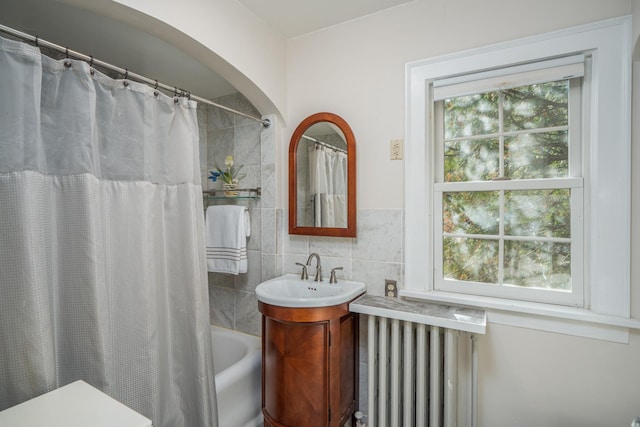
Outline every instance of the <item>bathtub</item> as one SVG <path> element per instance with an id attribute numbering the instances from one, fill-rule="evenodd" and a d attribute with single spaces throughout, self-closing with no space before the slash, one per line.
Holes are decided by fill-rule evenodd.
<path id="1" fill-rule="evenodd" d="M 261 341 L 258 337 L 219 327 L 211 326 L 211 331 L 213 346 L 216 389 L 219 425 L 221 427 L 253 427 L 260 426 L 263 421 L 261 409 Z"/>

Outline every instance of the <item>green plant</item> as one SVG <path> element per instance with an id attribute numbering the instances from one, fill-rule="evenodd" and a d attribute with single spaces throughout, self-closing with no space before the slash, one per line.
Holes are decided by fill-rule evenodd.
<path id="1" fill-rule="evenodd" d="M 215 171 L 210 171 L 210 176 L 207 178 L 213 181 L 211 182 L 215 182 L 219 179 L 227 184 L 238 184 L 239 179 L 243 178 L 246 174 L 239 174 L 240 170 L 243 168 L 243 164 L 237 167 L 234 166 L 234 160 L 232 156 L 227 156 L 224 163 L 224 169 L 214 163 Z"/>

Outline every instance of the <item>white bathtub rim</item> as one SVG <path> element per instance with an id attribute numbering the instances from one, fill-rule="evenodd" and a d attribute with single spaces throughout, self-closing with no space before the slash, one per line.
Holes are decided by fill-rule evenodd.
<path id="1" fill-rule="evenodd" d="M 222 327 L 212 325 L 211 328 L 213 333 L 232 335 L 236 338 L 240 339 L 240 342 L 246 346 L 246 352 L 241 359 L 221 372 L 215 374 L 216 392 L 223 392 L 233 385 L 233 383 L 240 373 L 249 371 L 261 363 L 261 339 L 255 336 Z M 215 349 L 215 343 L 213 345 Z"/>

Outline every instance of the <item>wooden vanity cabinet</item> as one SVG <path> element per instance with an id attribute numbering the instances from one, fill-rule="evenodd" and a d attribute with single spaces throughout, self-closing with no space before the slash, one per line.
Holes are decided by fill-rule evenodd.
<path id="1" fill-rule="evenodd" d="M 262 407 L 265 427 L 330 426 L 335 427 L 351 426 L 351 418 L 357 407 L 358 399 L 358 314 L 349 312 L 347 303 L 329 307 L 309 308 L 292 308 L 275 306 L 259 302 L 259 309 L 262 314 Z"/>

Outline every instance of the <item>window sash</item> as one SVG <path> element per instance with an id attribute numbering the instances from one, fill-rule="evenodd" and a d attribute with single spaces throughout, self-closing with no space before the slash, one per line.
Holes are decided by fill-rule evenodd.
<path id="1" fill-rule="evenodd" d="M 585 56 L 582 54 L 545 61 L 541 61 L 515 66 L 467 74 L 433 81 L 433 101 L 439 101 L 449 98 L 494 91 L 539 83 L 583 77 L 585 72 Z"/>
<path id="2" fill-rule="evenodd" d="M 570 188 L 571 192 L 570 198 L 571 224 L 570 238 L 555 238 L 505 235 L 502 224 L 498 235 L 475 235 L 460 233 L 444 233 L 442 229 L 443 217 L 443 191 L 435 191 L 434 196 L 434 259 L 434 290 L 486 296 L 582 307 L 584 303 L 583 268 L 583 218 L 582 211 L 584 203 L 584 193 L 581 179 L 567 179 L 570 187 L 549 186 L 541 189 Z M 492 284 L 470 281 L 462 281 L 444 278 L 444 252 L 443 243 L 445 237 L 464 237 L 486 239 L 498 241 L 500 246 L 499 259 L 499 277 L 502 281 L 504 264 L 504 241 L 567 242 L 571 244 L 571 291 L 555 290 L 540 288 L 534 289 L 505 284 Z M 527 184 L 523 189 L 534 189 Z"/>
<path id="3" fill-rule="evenodd" d="M 521 179 L 505 180 L 483 181 L 434 183 L 434 193 L 452 192 L 473 191 L 528 190 L 565 189 L 582 188 L 584 184 L 583 178 L 547 178 L 545 179 Z"/>
<path id="4" fill-rule="evenodd" d="M 448 141 L 471 141 L 480 139 L 505 138 L 522 134 L 533 134 L 551 131 L 558 131 L 570 129 L 568 142 L 569 146 L 569 177 L 579 177 L 583 175 L 581 132 L 582 120 L 582 78 L 571 78 L 569 82 L 569 110 L 568 125 L 549 128 L 525 129 L 513 131 L 503 131 L 496 133 L 464 136 L 448 139 Z M 433 150 L 435 161 L 435 183 L 442 183 L 444 179 L 444 150 L 443 107 L 442 101 L 434 101 L 434 121 L 435 136 L 434 140 L 435 146 Z"/>
<path id="5" fill-rule="evenodd" d="M 433 150 L 435 157 L 435 178 L 432 185 L 433 193 L 434 267 L 433 290 L 467 294 L 584 307 L 583 238 L 584 181 L 581 176 L 582 172 L 580 131 L 581 125 L 581 79 L 575 78 L 570 80 L 569 93 L 569 125 L 562 128 L 569 130 L 568 177 L 539 179 L 502 179 L 487 181 L 444 182 L 444 134 L 443 103 L 439 101 L 435 102 L 435 146 Z M 521 190 L 550 190 L 553 189 L 570 189 L 570 239 L 549 238 L 504 235 L 504 191 Z M 543 241 L 568 242 L 571 246 L 571 287 L 570 291 L 540 288 L 529 288 L 503 283 L 505 262 L 504 253 L 504 245 L 507 240 L 518 241 Z M 443 194 L 453 192 L 477 192 L 480 191 L 500 191 L 500 231 L 498 235 L 484 236 L 448 234 L 443 231 Z M 498 264 L 498 283 L 492 284 L 444 278 L 444 237 L 461 237 L 486 239 L 497 241 L 499 247 Z M 511 134 L 541 132 L 546 129 L 527 129 L 510 132 L 500 132 L 495 135 L 484 135 L 455 138 L 460 140 L 485 139 L 493 136 L 502 140 Z M 475 91 L 467 94 L 479 93 Z"/>

